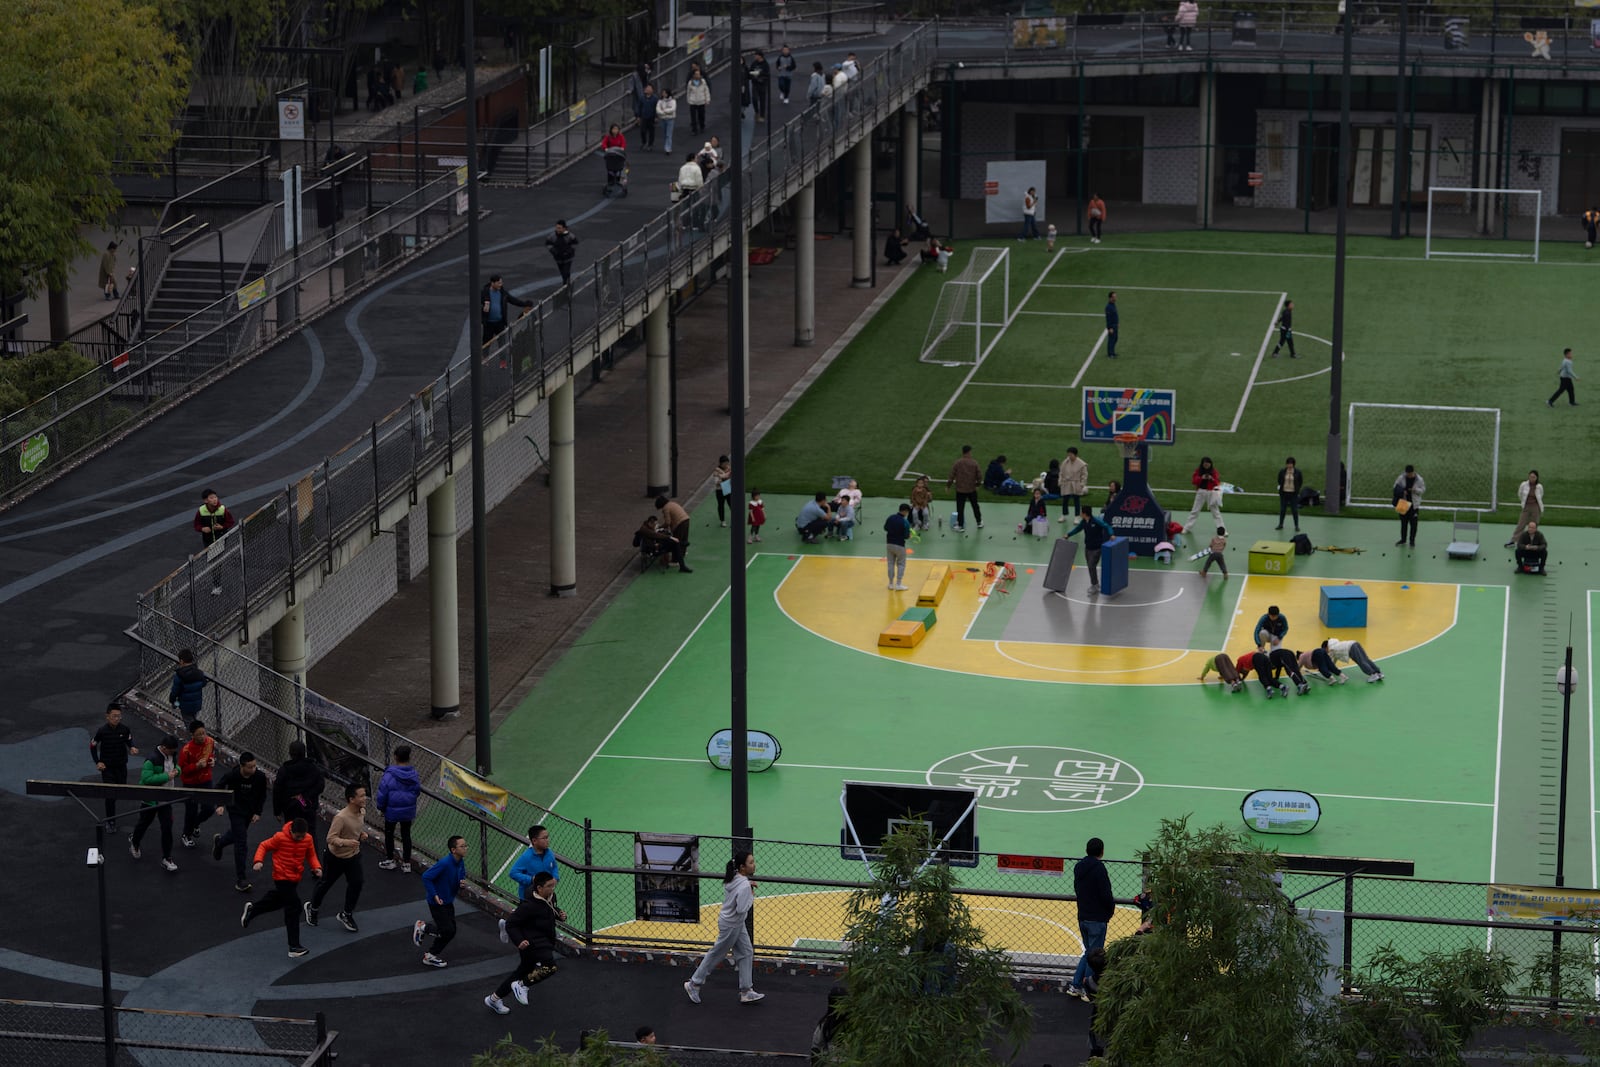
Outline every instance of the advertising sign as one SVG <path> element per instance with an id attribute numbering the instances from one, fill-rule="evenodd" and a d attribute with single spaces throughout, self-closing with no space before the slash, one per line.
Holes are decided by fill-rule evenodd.
<path id="1" fill-rule="evenodd" d="M 1488 888 L 1487 917 L 1521 921 L 1593 921 L 1600 920 L 1600 890 L 1492 884 Z"/>
<path id="2" fill-rule="evenodd" d="M 767 770 L 777 762 L 781 754 L 781 746 L 775 737 L 763 731 L 749 730 L 747 734 L 748 771 L 753 773 Z M 707 756 L 712 765 L 723 770 L 731 770 L 732 764 L 733 730 L 723 729 L 713 734 L 707 741 Z"/>
<path id="3" fill-rule="evenodd" d="M 281 98 L 277 101 L 278 107 L 279 140 L 305 140 L 305 101 L 297 98 Z"/>
<path id="4" fill-rule="evenodd" d="M 494 818 L 500 819 L 506 811 L 509 798 L 509 792 L 450 763 L 442 763 L 440 773 L 440 790 Z"/>
<path id="5" fill-rule="evenodd" d="M 999 854 L 997 858 L 997 869 L 1002 873 L 1024 874 L 1057 877 L 1064 877 L 1065 863 L 1064 858 L 1025 855 Z"/>
<path id="6" fill-rule="evenodd" d="M 1269 789 L 1255 791 L 1247 795 L 1241 803 L 1241 814 L 1247 826 L 1256 832 L 1295 835 L 1307 833 L 1314 829 L 1320 820 L 1320 804 L 1311 794 L 1299 791 Z"/>

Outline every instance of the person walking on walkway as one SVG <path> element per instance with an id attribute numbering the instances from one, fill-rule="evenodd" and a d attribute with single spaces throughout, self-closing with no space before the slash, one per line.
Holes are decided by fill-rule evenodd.
<path id="1" fill-rule="evenodd" d="M 689 107 L 691 128 L 691 136 L 701 134 L 706 128 L 706 111 L 711 99 L 710 83 L 697 63 L 691 69 L 690 76 L 685 87 L 685 100 Z"/>
<path id="2" fill-rule="evenodd" d="M 247 928 L 255 916 L 282 909 L 290 958 L 300 958 L 310 951 L 301 945 L 299 936 L 302 904 L 297 890 L 308 863 L 316 878 L 322 878 L 323 871 L 317 860 L 314 841 L 305 818 L 295 818 L 256 848 L 253 870 L 262 871 L 270 853 L 273 888 L 261 900 L 245 903 L 240 920 L 241 928 Z"/>
<path id="3" fill-rule="evenodd" d="M 956 501 L 956 532 L 965 532 L 965 510 L 968 503 L 972 506 L 974 518 L 979 529 L 983 529 L 983 524 L 977 491 L 982 482 L 982 474 L 977 461 L 972 457 L 972 445 L 963 445 L 960 458 L 953 464 L 947 480 L 947 488 L 954 488 Z"/>
<path id="4" fill-rule="evenodd" d="M 346 805 L 334 815 L 327 835 L 322 867 L 325 873 L 319 880 L 311 899 L 305 905 L 304 919 L 309 926 L 317 927 L 320 907 L 334 883 L 342 877 L 346 882 L 344 906 L 337 916 L 338 923 L 351 932 L 359 932 L 353 916 L 364 884 L 364 874 L 361 861 L 361 847 L 369 838 L 364 821 L 364 812 L 368 797 L 365 786 L 351 782 L 345 789 Z"/>
<path id="5" fill-rule="evenodd" d="M 411 762 L 412 752 L 410 745 L 398 745 L 394 751 L 394 762 L 386 768 L 380 780 L 376 799 L 378 810 L 384 819 L 385 857 L 378 865 L 382 870 L 394 870 L 398 867 L 406 874 L 411 873 L 412 844 L 411 831 L 421 790 L 420 777 Z M 402 846 L 401 862 L 396 863 L 395 832 L 398 827 Z"/>
<path id="6" fill-rule="evenodd" d="M 1083 952 L 1067 989 L 1068 996 L 1084 997 L 1084 981 L 1089 973 L 1088 955 L 1096 950 L 1104 948 L 1108 924 L 1115 912 L 1115 899 L 1108 871 L 1103 861 L 1104 841 L 1095 836 L 1087 841 L 1085 848 L 1086 855 L 1076 863 L 1073 873 L 1074 891 L 1077 898 L 1078 923 Z"/>
<path id="7" fill-rule="evenodd" d="M 786 105 L 790 103 L 789 99 L 792 87 L 793 75 L 797 67 L 797 62 L 788 44 L 784 44 L 775 60 L 778 88 L 781 102 Z"/>
<path id="8" fill-rule="evenodd" d="M 208 678 L 196 663 L 196 656 L 192 649 L 184 648 L 179 651 L 178 659 L 169 693 L 169 703 L 182 717 L 186 723 L 196 720 L 203 709 L 204 693 Z"/>
<path id="9" fill-rule="evenodd" d="M 188 724 L 192 738 L 180 749 L 179 760 L 181 783 L 186 788 L 212 788 L 213 772 L 215 764 L 215 740 L 209 736 L 203 722 L 196 718 Z M 199 828 L 211 813 L 210 801 L 202 798 L 189 798 L 184 802 L 185 816 L 180 840 L 185 848 L 194 848 L 198 841 Z"/>
<path id="10" fill-rule="evenodd" d="M 740 1003 L 756 1003 L 765 997 L 753 988 L 753 947 L 746 923 L 753 907 L 755 883 L 752 879 L 756 866 L 754 853 L 741 850 L 728 862 L 724 876 L 725 898 L 718 916 L 718 935 L 714 944 L 706 953 L 690 980 L 682 983 L 689 1000 L 697 1004 L 701 1002 L 701 989 L 712 971 L 731 953 L 738 973 Z"/>
<path id="11" fill-rule="evenodd" d="M 761 49 L 755 49 L 748 64 L 748 91 L 756 122 L 765 122 L 769 103 L 771 77 L 771 68 Z"/>
<path id="12" fill-rule="evenodd" d="M 90 742 L 90 754 L 103 783 L 127 785 L 127 767 L 129 755 L 139 755 L 139 749 L 133 745 L 130 728 L 122 722 L 123 709 L 120 700 L 113 699 L 108 705 L 105 715 L 105 723 L 98 728 Z M 117 834 L 116 818 L 117 814 L 115 798 L 105 798 L 104 803 L 106 833 Z"/>
<path id="13" fill-rule="evenodd" d="M 481 307 L 482 343 L 486 346 L 496 336 L 507 328 L 509 320 L 507 309 L 510 305 L 521 307 L 525 314 L 533 307 L 532 303 L 518 298 L 505 288 L 502 276 L 495 273 L 480 293 Z"/>
<path id="14" fill-rule="evenodd" d="M 236 525 L 234 517 L 221 502 L 215 490 L 208 488 L 202 492 L 202 501 L 196 512 L 192 525 L 201 537 L 202 554 Z M 212 580 L 211 595 L 221 595 L 221 568 L 212 568 Z"/>
<path id="15" fill-rule="evenodd" d="M 253 888 L 247 877 L 246 853 L 250 827 L 259 821 L 265 804 L 267 789 L 266 775 L 258 771 L 257 758 L 253 752 L 245 751 L 240 754 L 238 766 L 225 773 L 215 787 L 229 791 L 229 799 L 215 810 L 217 815 L 225 815 L 229 823 L 229 830 L 212 836 L 212 859 L 220 863 L 225 848 L 231 845 L 234 850 L 236 882 L 234 889 L 239 892 L 250 892 Z"/>
<path id="16" fill-rule="evenodd" d="M 1573 369 L 1573 356 L 1571 347 L 1563 350 L 1562 362 L 1558 371 L 1558 387 L 1547 402 L 1547 406 L 1554 407 L 1556 399 L 1564 393 L 1568 396 L 1569 406 L 1576 406 L 1575 391 L 1574 385 L 1578 378 Z"/>
<path id="17" fill-rule="evenodd" d="M 531 892 L 502 924 L 503 939 L 517 948 L 519 959 L 516 969 L 504 979 L 495 991 L 484 998 L 485 1005 L 496 1014 L 507 1014 L 510 1008 L 504 1003 L 506 996 L 514 996 L 519 1004 L 528 1006 L 528 987 L 556 974 L 557 920 L 560 914 L 554 905 L 555 880 L 548 872 L 540 871 L 532 879 Z"/>
<path id="18" fill-rule="evenodd" d="M 117 286 L 116 277 L 117 265 L 116 261 L 117 241 L 110 241 L 100 259 L 97 280 L 98 286 L 102 289 L 104 300 L 115 300 L 120 299 L 120 293 Z"/>
<path id="19" fill-rule="evenodd" d="M 173 834 L 172 804 L 165 802 L 146 802 L 141 812 L 130 839 L 129 853 L 135 861 L 142 857 L 141 845 L 145 832 L 153 822 L 159 822 L 162 853 L 161 866 L 170 873 L 179 869 L 172 860 Z M 156 751 L 143 762 L 139 782 L 141 786 L 175 786 L 179 776 L 177 757 L 180 746 L 179 738 L 166 734 Z"/>
<path id="20" fill-rule="evenodd" d="M 654 146 L 656 122 L 658 117 L 657 106 L 660 98 L 653 84 L 647 84 L 644 89 L 638 120 L 640 148 L 647 151 Z"/>
<path id="21" fill-rule="evenodd" d="M 558 219 L 551 234 L 547 236 L 545 243 L 561 275 L 563 286 L 570 286 L 572 268 L 579 239 L 567 226 L 566 220 Z"/>
<path id="22" fill-rule="evenodd" d="M 466 838 L 455 834 L 447 840 L 447 853 L 424 873 L 425 898 L 432 921 L 418 920 L 413 923 L 412 939 L 415 946 L 421 947 L 424 937 L 431 935 L 434 939 L 422 958 L 423 965 L 438 968 L 449 966 L 442 954 L 455 935 L 457 927 L 454 905 L 456 894 L 466 881 L 465 858 L 468 852 Z"/>
<path id="23" fill-rule="evenodd" d="M 887 517 L 884 523 L 886 538 L 886 557 L 888 576 L 888 589 L 892 591 L 903 591 L 908 588 L 904 583 L 907 550 L 906 543 L 911 531 L 910 515 L 912 510 L 910 504 L 901 504 L 897 512 Z"/>

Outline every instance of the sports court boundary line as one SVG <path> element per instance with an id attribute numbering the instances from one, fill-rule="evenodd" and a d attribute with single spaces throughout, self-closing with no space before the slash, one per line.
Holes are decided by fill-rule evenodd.
<path id="1" fill-rule="evenodd" d="M 1043 288 L 1080 289 L 1103 289 L 1109 292 L 1134 291 L 1173 293 L 1196 293 L 1218 295 L 1279 295 L 1278 291 L 1177 287 L 1158 287 L 1106 285 L 1083 283 L 1046 283 Z M 1081 313 L 1093 317 L 1094 313 Z"/>
<path id="2" fill-rule="evenodd" d="M 1506 585 L 1502 630 L 1502 647 L 1499 674 L 1501 683 L 1498 701 L 1494 783 L 1494 805 L 1491 826 L 1491 846 L 1488 881 L 1492 883 L 1497 880 L 1497 856 L 1499 812 L 1502 783 L 1505 701 L 1505 690 L 1508 680 L 1506 673 L 1507 649 L 1509 637 L 1510 589 Z M 1488 948 L 1493 948 L 1493 928 L 1486 932 Z"/>
<path id="3" fill-rule="evenodd" d="M 965 376 L 909 454 L 896 477 L 896 481 L 905 481 L 910 473 L 910 465 L 914 462 L 945 416 L 985 362 L 979 358 Z M 1055 253 L 1025 294 L 1015 310 L 1011 312 L 1001 329 L 999 337 L 995 339 L 997 344 L 1011 326 L 1020 312 L 1047 277 L 1067 250 L 1063 248 Z"/>
<path id="4" fill-rule="evenodd" d="M 1096 357 L 1108 338 L 1108 330 L 1102 329 L 1094 345 L 1077 373 L 1071 382 L 1069 388 L 1076 389 L 1080 387 L 1083 379 L 1094 362 Z"/>
<path id="5" fill-rule="evenodd" d="M 1260 368 L 1266 356 L 1266 347 L 1272 338 L 1272 333 L 1288 297 L 1286 292 L 1279 292 L 1278 301 L 1263 338 L 1258 354 L 1228 433 L 1236 433 L 1256 383 Z"/>

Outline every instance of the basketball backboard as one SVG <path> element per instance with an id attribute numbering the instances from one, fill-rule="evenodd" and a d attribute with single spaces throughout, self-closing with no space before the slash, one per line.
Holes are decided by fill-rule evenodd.
<path id="1" fill-rule="evenodd" d="M 948 839 L 934 859 L 952 866 L 977 867 L 976 792 L 969 788 L 892 783 L 846 781 L 841 796 L 844 824 L 841 834 L 841 855 L 846 859 L 874 861 L 880 857 L 879 846 L 898 824 L 919 819 L 929 825 L 934 846 L 948 835 Z"/>
<path id="2" fill-rule="evenodd" d="M 1171 445 L 1175 443 L 1175 413 L 1176 391 L 1171 389 L 1113 387 L 1091 387 L 1083 387 L 1080 437 L 1084 442 L 1128 440 L 1135 439 L 1149 445 Z"/>

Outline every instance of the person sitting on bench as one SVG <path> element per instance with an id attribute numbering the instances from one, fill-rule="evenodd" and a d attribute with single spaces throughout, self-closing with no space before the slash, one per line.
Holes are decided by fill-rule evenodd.
<path id="1" fill-rule="evenodd" d="M 816 544 L 818 540 L 832 525 L 834 520 L 827 504 L 827 494 L 819 491 L 814 494 L 814 499 L 803 506 L 795 521 L 795 526 L 806 544 Z"/>
<path id="2" fill-rule="evenodd" d="M 1529 522 L 1526 528 L 1516 541 L 1515 554 L 1517 569 L 1520 573 L 1544 574 L 1548 548 L 1546 539 L 1540 530 L 1537 522 Z"/>
<path id="3" fill-rule="evenodd" d="M 681 561 L 681 550 L 676 539 L 667 530 L 662 527 L 656 515 L 649 515 L 634 534 L 633 545 L 638 548 L 648 564 L 658 562 L 664 566 L 670 560 L 676 562 Z"/>

